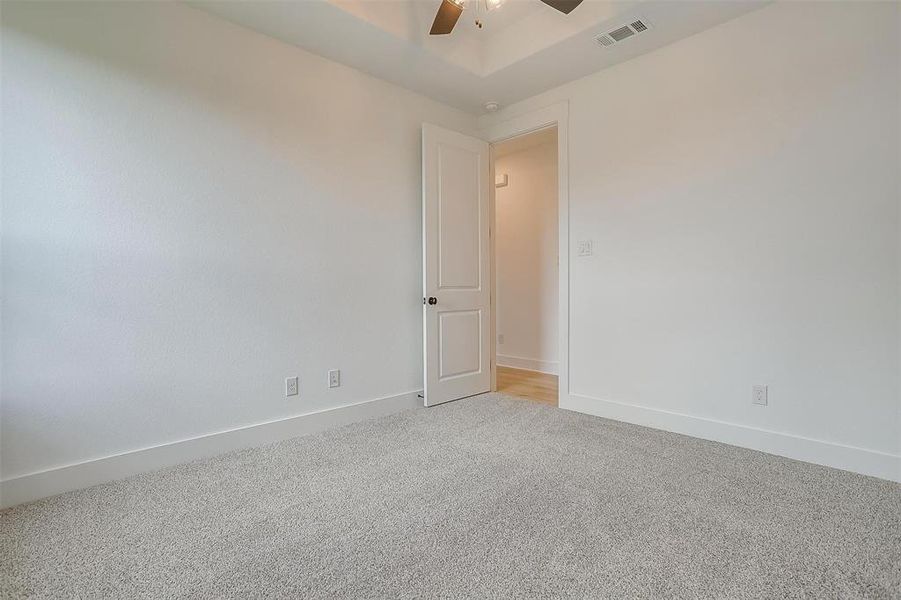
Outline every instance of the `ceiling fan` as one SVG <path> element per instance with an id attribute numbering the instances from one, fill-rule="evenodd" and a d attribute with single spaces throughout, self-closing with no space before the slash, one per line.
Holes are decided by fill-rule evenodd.
<path id="1" fill-rule="evenodd" d="M 449 34 L 454 28 L 463 11 L 465 0 L 442 0 L 430 30 L 430 35 L 442 35 Z M 540 0 L 541 2 L 567 15 L 578 6 L 583 0 Z M 500 5 L 500 0 L 487 0 L 489 7 Z M 474 0 L 478 2 L 483 0 Z"/>

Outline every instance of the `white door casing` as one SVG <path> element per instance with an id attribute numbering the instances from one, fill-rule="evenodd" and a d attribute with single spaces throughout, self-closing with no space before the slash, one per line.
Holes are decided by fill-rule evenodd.
<path id="1" fill-rule="evenodd" d="M 485 139 L 494 144 L 548 127 L 553 126 L 557 127 L 558 199 L 558 312 L 558 407 L 563 408 L 571 408 L 570 394 L 569 351 L 570 324 L 569 285 L 570 255 L 574 249 L 570 249 L 569 214 L 568 105 L 567 100 L 555 104 L 517 115 L 498 122 L 489 123 L 481 132 Z"/>
<path id="2" fill-rule="evenodd" d="M 423 124 L 423 257 L 424 403 L 430 406 L 489 391 L 490 387 L 490 342 L 489 185 L 489 145 L 481 140 L 429 124 Z"/>

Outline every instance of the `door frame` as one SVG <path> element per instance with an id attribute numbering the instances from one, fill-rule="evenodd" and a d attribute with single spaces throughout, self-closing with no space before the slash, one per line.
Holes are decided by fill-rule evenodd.
<path id="1" fill-rule="evenodd" d="M 496 295 L 496 257 L 495 253 L 496 235 L 496 201 L 494 144 L 553 126 L 557 127 L 558 205 L 558 408 L 567 408 L 570 388 L 569 365 L 569 314 L 570 310 L 569 297 L 570 248 L 568 138 L 568 102 L 564 101 L 485 126 L 482 130 L 482 136 L 489 144 L 489 227 L 489 251 L 491 288 L 490 297 L 490 330 L 492 334 L 489 345 L 491 391 L 497 391 L 496 355 L 497 350 Z"/>

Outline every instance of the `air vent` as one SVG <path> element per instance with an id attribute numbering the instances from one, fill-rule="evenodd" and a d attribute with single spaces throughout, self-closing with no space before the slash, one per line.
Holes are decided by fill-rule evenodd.
<path id="1" fill-rule="evenodd" d="M 615 44 L 623 41 L 639 33 L 647 31 L 651 26 L 644 19 L 639 19 L 617 28 L 611 31 L 599 34 L 594 37 L 595 42 L 602 47 L 609 47 Z"/>
<path id="2" fill-rule="evenodd" d="M 630 24 L 633 30 L 637 33 L 643 32 L 649 28 L 640 20 L 636 20 Z"/>
<path id="3" fill-rule="evenodd" d="M 608 35 L 614 40 L 618 42 L 623 40 L 636 34 L 629 26 L 624 26 L 612 31 Z"/>

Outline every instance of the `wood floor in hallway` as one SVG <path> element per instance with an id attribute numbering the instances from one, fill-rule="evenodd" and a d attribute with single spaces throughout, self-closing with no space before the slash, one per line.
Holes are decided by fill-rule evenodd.
<path id="1" fill-rule="evenodd" d="M 558 379 L 556 375 L 508 367 L 497 366 L 497 392 L 542 403 L 557 406 L 558 400 Z"/>

